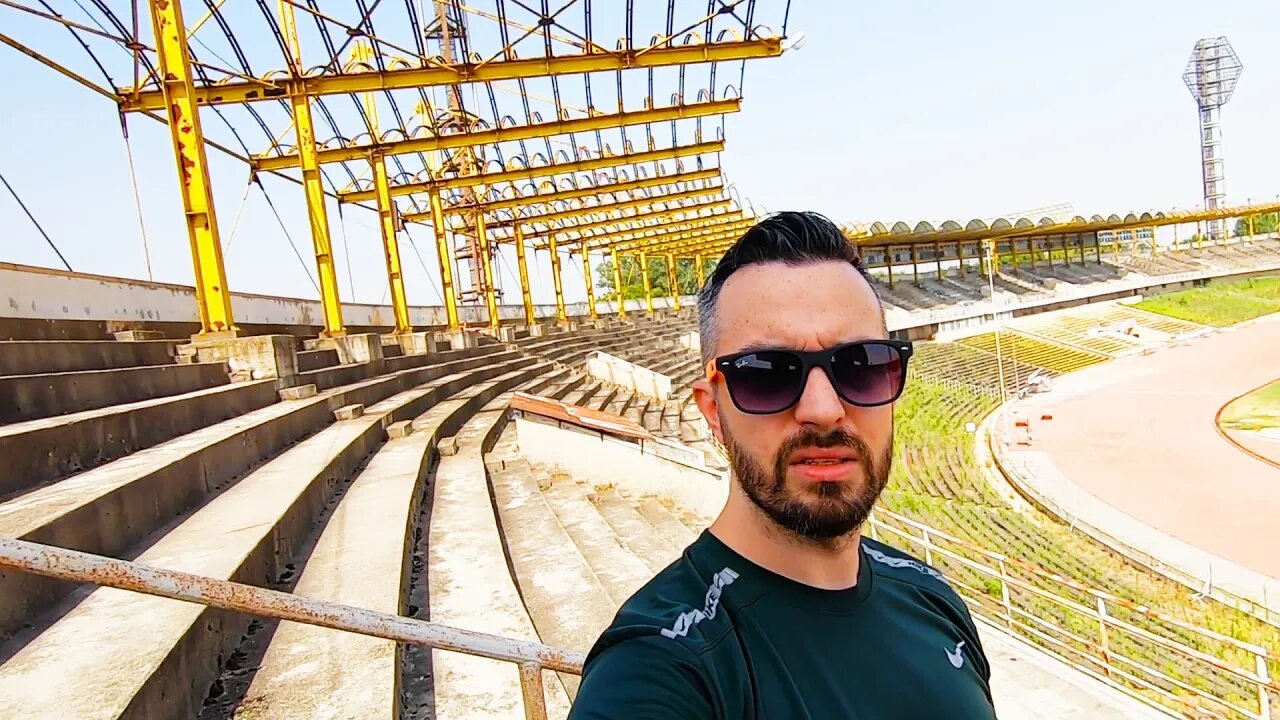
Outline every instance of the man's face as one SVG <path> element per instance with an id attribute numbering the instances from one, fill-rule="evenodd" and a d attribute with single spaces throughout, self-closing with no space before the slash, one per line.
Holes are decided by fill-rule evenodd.
<path id="1" fill-rule="evenodd" d="M 695 397 L 715 436 L 726 446 L 734 474 L 746 495 L 776 524 L 804 537 L 823 541 L 845 535 L 860 527 L 888 480 L 893 434 L 893 404 L 864 409 L 844 402 L 836 393 L 823 369 L 812 369 L 803 394 L 795 406 L 776 414 L 754 415 L 741 412 L 733 404 L 723 383 L 696 382 Z M 844 262 L 826 261 L 793 266 L 782 263 L 753 264 L 735 272 L 723 286 L 718 303 L 718 334 L 712 356 L 731 354 L 749 346 L 801 350 L 820 350 L 851 341 L 885 338 L 882 314 L 873 292 L 856 268 Z"/>

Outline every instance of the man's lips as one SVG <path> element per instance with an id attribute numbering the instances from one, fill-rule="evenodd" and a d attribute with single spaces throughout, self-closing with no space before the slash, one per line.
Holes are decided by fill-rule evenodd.
<path id="1" fill-rule="evenodd" d="M 846 462 L 859 462 L 858 453 L 849 448 L 805 448 L 792 453 L 789 459 L 789 464 L 793 465 L 802 464 L 811 465 L 840 464 Z"/>

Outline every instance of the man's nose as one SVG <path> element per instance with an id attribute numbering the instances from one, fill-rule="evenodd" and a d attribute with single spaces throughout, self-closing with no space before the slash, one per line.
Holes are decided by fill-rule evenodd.
<path id="1" fill-rule="evenodd" d="M 824 370 L 820 368 L 811 368 L 803 394 L 794 409 L 795 418 L 799 423 L 824 427 L 830 427 L 838 424 L 845 414 L 843 402 L 836 392 Z"/>

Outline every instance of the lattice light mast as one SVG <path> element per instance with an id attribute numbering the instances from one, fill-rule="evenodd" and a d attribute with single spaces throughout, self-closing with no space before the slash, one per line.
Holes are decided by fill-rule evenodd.
<path id="1" fill-rule="evenodd" d="M 1225 202 L 1225 187 L 1221 143 L 1220 110 L 1230 99 L 1244 67 L 1225 36 L 1201 39 L 1196 42 L 1183 75 L 1184 81 L 1197 103 L 1200 121 L 1200 131 L 1202 154 L 1202 169 L 1205 209 L 1210 210 L 1222 207 Z M 1224 237 L 1222 220 L 1214 219 L 1206 223 L 1209 240 L 1217 242 Z"/>

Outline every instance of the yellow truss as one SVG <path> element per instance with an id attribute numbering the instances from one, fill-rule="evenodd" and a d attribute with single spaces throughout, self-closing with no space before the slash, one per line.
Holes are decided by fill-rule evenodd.
<path id="1" fill-rule="evenodd" d="M 426 67 L 281 79 L 257 79 L 222 83 L 194 88 L 194 101 L 200 105 L 242 104 L 283 99 L 293 95 L 318 96 L 521 79 L 700 63 L 731 61 L 780 56 L 783 50 L 780 37 L 612 52 L 594 52 L 581 55 L 520 59 L 475 63 L 456 63 L 432 62 Z M 162 91 L 127 88 L 119 92 L 124 98 L 119 107 L 125 112 L 165 110 Z"/>
<path id="2" fill-rule="evenodd" d="M 590 117 L 547 122 L 447 135 L 320 150 L 317 157 L 320 163 L 334 163 L 368 158 L 372 152 L 381 152 L 385 155 L 393 155 L 464 148 L 582 132 L 590 132 L 624 126 L 711 116 L 739 112 L 742 100 L 734 98 L 635 111 L 595 115 Z M 251 164 L 255 170 L 276 170 L 298 167 L 300 163 L 298 152 L 280 155 L 252 157 Z"/>

